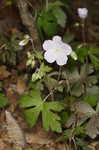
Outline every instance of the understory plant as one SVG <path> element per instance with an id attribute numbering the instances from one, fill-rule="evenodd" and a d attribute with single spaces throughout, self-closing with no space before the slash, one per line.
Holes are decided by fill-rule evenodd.
<path id="1" fill-rule="evenodd" d="M 72 140 L 79 146 L 85 150 L 91 150 L 83 141 L 88 136 L 93 139 L 99 134 L 99 101 L 98 103 L 99 97 L 99 58 L 98 60 L 99 48 L 95 45 L 89 44 L 86 42 L 85 25 L 85 21 L 87 17 L 88 13 L 87 8 L 78 8 L 78 15 L 80 18 L 82 30 L 82 42 L 75 42 L 75 40 L 72 40 L 71 43 L 66 43 L 66 40 L 62 39 L 62 37 L 58 35 L 53 35 L 52 39 L 44 40 L 42 44 L 43 53 L 41 52 L 35 51 L 32 53 L 28 52 L 28 58 L 27 65 L 32 68 L 33 72 L 29 86 L 29 92 L 27 92 L 19 99 L 20 107 L 24 108 L 24 114 L 27 122 L 32 128 L 36 123 L 40 117 L 42 121 L 43 128 L 47 131 L 51 130 L 55 132 L 62 133 L 58 140 Z M 48 10 L 59 7 L 61 3 L 56 3 L 56 5 L 49 5 L 47 12 L 49 14 Z M 45 21 L 42 18 L 46 13 L 42 12 L 40 18 L 38 18 L 38 22 Z M 43 23 L 41 23 L 41 28 L 39 24 L 40 29 L 45 31 L 47 28 L 43 26 Z"/>

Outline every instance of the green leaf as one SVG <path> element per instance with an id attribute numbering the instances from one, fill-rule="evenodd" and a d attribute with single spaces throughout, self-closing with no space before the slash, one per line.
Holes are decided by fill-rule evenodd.
<path id="1" fill-rule="evenodd" d="M 68 79 L 70 82 L 75 83 L 79 82 L 80 78 L 81 78 L 79 72 L 77 68 L 76 68 L 71 71 L 69 71 L 65 72 L 64 70 L 63 74 L 62 74 L 64 79 Z"/>
<path id="2" fill-rule="evenodd" d="M 47 36 L 51 36 L 55 35 L 58 31 L 58 26 L 56 17 L 50 12 L 43 11 L 42 13 L 41 11 L 41 14 L 38 18 L 37 23 L 39 30 L 41 33 L 39 34 L 44 34 L 41 32 L 44 32 Z"/>
<path id="3" fill-rule="evenodd" d="M 86 129 L 86 134 L 93 139 L 95 139 L 98 134 L 99 136 L 99 117 L 97 116 L 93 116 L 89 121 L 87 124 Z"/>
<path id="4" fill-rule="evenodd" d="M 91 61 L 94 66 L 96 70 L 99 70 L 99 58 L 95 57 L 97 56 L 91 55 L 90 56 Z"/>
<path id="5" fill-rule="evenodd" d="M 84 101 L 91 105 L 92 107 L 96 106 L 97 103 L 99 99 L 99 94 L 97 95 L 96 93 L 95 95 L 91 94 L 92 95 L 87 95 L 84 99 Z"/>
<path id="6" fill-rule="evenodd" d="M 97 86 L 93 86 L 91 87 L 87 87 L 86 92 L 87 90 L 87 95 L 85 96 L 84 101 L 90 104 L 92 107 L 96 106 L 97 103 L 99 99 L 99 87 Z"/>
<path id="7" fill-rule="evenodd" d="M 61 123 L 64 125 L 66 123 L 70 116 L 70 113 L 66 111 L 63 111 L 61 114 Z"/>
<path id="8" fill-rule="evenodd" d="M 56 18 L 57 19 L 57 23 L 62 27 L 64 28 L 66 23 L 66 15 L 62 9 L 58 7 L 54 9 L 53 10 L 53 14 Z"/>
<path id="9" fill-rule="evenodd" d="M 91 148 L 87 146 L 86 142 L 85 142 L 81 139 L 77 139 L 76 142 L 76 144 L 82 148 L 82 150 L 93 150 Z"/>
<path id="10" fill-rule="evenodd" d="M 52 68 L 46 65 L 42 64 L 40 68 L 41 71 L 46 73 L 52 71 Z"/>
<path id="11" fill-rule="evenodd" d="M 8 103 L 9 105 L 9 102 L 7 98 L 1 93 L 0 94 L 0 108 L 2 108 L 6 106 Z"/>
<path id="12" fill-rule="evenodd" d="M 56 114 L 51 111 L 51 110 L 55 111 L 59 111 L 58 112 L 62 110 L 63 108 L 63 106 L 60 106 L 62 105 L 56 102 L 47 102 L 45 103 L 44 103 L 42 112 L 43 126 L 47 131 L 51 129 L 52 131 L 61 132 L 62 131 L 60 122 L 58 121 L 60 121 L 60 117 Z"/>
<path id="13" fill-rule="evenodd" d="M 31 93 L 26 96 L 23 96 L 20 100 L 20 106 L 25 108 L 28 108 L 28 109 L 24 111 L 26 112 L 24 112 L 27 122 L 31 127 L 35 125 L 37 121 L 40 114 L 40 113 L 42 114 L 43 126 L 47 131 L 51 129 L 53 131 L 60 132 L 62 131 L 60 121 L 59 123 L 60 119 L 60 117 L 54 112 L 59 112 L 64 109 L 63 105 L 57 102 L 47 102 L 42 101 L 40 94 L 38 91 L 32 91 Z M 27 107 L 32 107 L 30 108 Z"/>
<path id="14" fill-rule="evenodd" d="M 71 95 L 73 96 L 80 97 L 84 92 L 84 88 L 80 82 L 73 84 L 71 91 Z"/>
<path id="15" fill-rule="evenodd" d="M 31 91 L 28 95 L 24 95 L 20 100 L 20 106 L 24 108 L 31 107 L 33 107 L 24 111 L 24 114 L 26 118 L 27 123 L 31 126 L 31 127 L 35 125 L 37 120 L 38 120 L 39 115 L 42 109 L 43 103 L 42 98 L 41 100 L 40 92 L 35 90 Z"/>
<path id="16" fill-rule="evenodd" d="M 90 87 L 91 86 L 96 85 L 98 83 L 98 79 L 97 76 L 93 75 L 89 76 L 88 76 L 87 80 Z"/>
<path id="17" fill-rule="evenodd" d="M 83 126 L 77 126 L 75 129 L 75 134 L 76 136 L 80 136 L 80 137 L 84 135 L 85 133 L 85 127 Z"/>
<path id="18" fill-rule="evenodd" d="M 61 6 L 65 6 L 64 5 L 61 1 L 55 1 L 57 2 L 49 3 L 48 6 L 48 10 L 51 10 Z"/>
<path id="19" fill-rule="evenodd" d="M 86 115 L 86 116 L 90 117 L 94 115 L 95 114 L 96 114 L 95 110 L 87 103 L 83 101 L 78 101 L 80 102 L 74 102 L 76 103 L 72 104 L 71 109 L 74 111 L 79 113 L 79 112 Z"/>
<path id="20" fill-rule="evenodd" d="M 73 135 L 73 133 L 71 129 L 67 129 L 64 131 L 64 135 L 63 135 L 65 140 L 71 139 Z"/>
<path id="21" fill-rule="evenodd" d="M 87 94 L 89 95 L 93 95 L 91 94 L 96 95 L 99 93 L 99 87 L 94 85 L 95 86 L 89 87 L 87 87 L 86 91 L 87 89 Z"/>
<path id="22" fill-rule="evenodd" d="M 24 108 L 25 108 L 38 105 L 42 102 L 41 98 L 40 93 L 39 91 L 34 90 L 32 91 L 27 95 L 25 95 L 21 97 L 19 103 L 20 101 L 20 106 Z"/>
<path id="23" fill-rule="evenodd" d="M 91 48 L 89 52 L 89 54 L 99 54 L 99 48 L 95 47 L 96 48 Z"/>
<path id="24" fill-rule="evenodd" d="M 38 119 L 41 109 L 41 108 L 37 106 L 37 107 L 32 108 L 27 110 L 25 110 L 24 114 L 27 122 L 30 126 L 31 127 L 35 125 Z"/>
<path id="25" fill-rule="evenodd" d="M 66 32 L 63 37 L 63 41 L 66 43 L 69 43 L 73 41 L 75 37 L 74 34 L 70 33 L 71 32 Z"/>
<path id="26" fill-rule="evenodd" d="M 46 74 L 47 73 L 51 71 L 52 69 L 52 68 L 46 65 L 45 65 L 42 63 L 39 70 L 37 71 L 39 72 L 33 73 L 32 78 L 33 83 L 34 82 L 38 80 L 38 79 L 42 79 Z"/>
<path id="27" fill-rule="evenodd" d="M 81 47 L 76 49 L 76 53 L 78 57 L 78 60 L 82 63 L 84 63 L 84 61 L 86 57 L 87 55 L 88 57 L 88 48 L 86 47 Z"/>
<path id="28" fill-rule="evenodd" d="M 38 59 L 43 60 L 44 59 L 44 55 L 43 57 L 42 54 L 39 52 L 35 53 L 33 53 L 33 57 L 34 56 Z"/>
<path id="29" fill-rule="evenodd" d="M 56 87 L 57 83 L 57 80 L 51 77 L 47 76 L 46 79 L 47 80 L 44 80 L 46 86 L 51 90 Z"/>
<path id="30" fill-rule="evenodd" d="M 43 31 L 47 34 L 45 35 L 52 36 L 54 35 L 57 34 L 58 30 L 58 27 L 57 20 L 53 14 L 49 13 L 45 15 L 47 16 L 46 17 L 43 21 Z"/>

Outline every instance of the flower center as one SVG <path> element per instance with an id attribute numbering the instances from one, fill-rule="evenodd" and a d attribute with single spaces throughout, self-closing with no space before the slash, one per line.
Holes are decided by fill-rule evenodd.
<path id="1" fill-rule="evenodd" d="M 56 52 L 60 51 L 60 48 L 55 48 L 54 51 Z"/>

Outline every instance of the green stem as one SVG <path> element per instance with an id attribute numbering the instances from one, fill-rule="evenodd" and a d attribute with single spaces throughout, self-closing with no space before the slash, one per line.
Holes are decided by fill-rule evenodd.
<path id="1" fill-rule="evenodd" d="M 48 0 L 46 0 L 46 11 L 48 11 Z"/>
<path id="2" fill-rule="evenodd" d="M 59 69 L 57 81 L 59 81 L 61 76 L 61 70 L 62 70 L 60 66 Z"/>
<path id="3" fill-rule="evenodd" d="M 85 31 L 85 20 L 82 20 L 82 34 L 83 44 L 85 47 L 86 42 Z M 86 67 L 86 76 L 87 78 L 88 68 L 88 58 L 87 55 L 85 59 Z M 85 87 L 85 94 L 87 91 L 86 90 L 87 84 L 86 82 Z"/>
<path id="4" fill-rule="evenodd" d="M 86 21 L 82 20 L 82 25 L 81 23 L 82 27 L 82 34 L 83 44 L 85 45 L 86 44 L 85 31 L 85 22 Z"/>

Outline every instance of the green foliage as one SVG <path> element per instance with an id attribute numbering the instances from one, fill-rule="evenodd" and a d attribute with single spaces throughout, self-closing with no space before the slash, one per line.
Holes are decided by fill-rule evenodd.
<path id="1" fill-rule="evenodd" d="M 0 40 L 3 44 L 3 46 L 1 46 L 0 53 L 0 60 L 3 64 L 4 63 L 12 65 L 16 65 L 17 59 L 17 53 L 22 50 L 23 50 L 23 48 L 19 46 L 19 42 L 22 37 L 22 34 L 18 33 L 14 33 L 11 37 L 11 39 L 10 40 L 5 37 L 2 35 L 0 35 Z"/>
<path id="2" fill-rule="evenodd" d="M 64 28 L 66 23 L 66 15 L 62 9 L 61 6 L 65 6 L 59 1 L 55 1 L 57 2 L 49 3 L 48 4 L 48 8 L 47 8 L 43 10 L 42 10 L 37 19 L 37 23 L 39 31 L 41 38 L 42 39 L 44 38 L 44 34 L 45 35 L 49 37 L 54 35 L 58 33 L 60 29 L 60 27 Z"/>
<path id="3" fill-rule="evenodd" d="M 93 150 L 91 148 L 87 146 L 87 143 L 80 139 L 77 139 L 76 144 L 82 148 L 84 150 Z"/>
<path id="4" fill-rule="evenodd" d="M 90 57 L 91 61 L 94 66 L 96 70 L 99 70 L 99 58 L 93 55 L 90 55 Z"/>
<path id="5" fill-rule="evenodd" d="M 34 90 L 35 91 L 31 91 L 29 94 L 22 97 L 21 96 L 20 102 L 20 106 L 24 108 L 27 108 L 24 113 L 27 121 L 28 123 L 31 127 L 35 125 L 40 114 L 41 112 L 42 116 L 43 124 L 44 129 L 48 131 L 49 130 L 51 129 L 53 131 L 60 132 L 62 131 L 60 121 L 59 123 L 60 119 L 59 115 L 54 112 L 59 112 L 64 109 L 63 105 L 57 102 L 47 102 L 41 99 L 40 93 L 39 92 Z M 29 108 L 30 107 L 32 108 Z"/>
<path id="6" fill-rule="evenodd" d="M 52 35 L 57 34 L 58 28 L 57 20 L 56 19 L 54 15 L 49 12 L 42 12 L 40 15 L 40 17 L 38 17 L 37 24 L 38 24 L 38 28 L 40 33 L 41 38 L 43 38 L 43 32 L 49 36 L 54 36 Z"/>
<path id="7" fill-rule="evenodd" d="M 88 55 L 88 49 L 89 51 L 88 47 L 82 46 L 84 45 L 79 45 L 76 50 L 77 56 L 78 56 L 78 60 L 82 63 L 86 62 L 85 61 L 85 59 Z"/>
<path id="8" fill-rule="evenodd" d="M 58 7 L 54 9 L 53 8 L 53 13 L 57 20 L 57 22 L 60 26 L 64 28 L 66 23 L 66 16 L 62 9 L 59 9 Z"/>
<path id="9" fill-rule="evenodd" d="M 41 79 L 48 73 L 52 70 L 52 68 L 46 65 L 44 65 L 43 62 L 37 72 L 33 73 L 32 78 L 33 83 L 34 82 L 40 79 Z"/>
<path id="10" fill-rule="evenodd" d="M 33 70 L 32 79 L 30 87 L 30 92 L 20 98 L 20 105 L 24 110 L 24 114 L 27 122 L 31 127 L 35 125 L 40 117 L 42 117 L 42 123 L 45 130 L 47 131 L 51 130 L 59 133 L 62 132 L 62 125 L 66 128 L 63 134 L 63 138 L 66 140 L 70 139 L 75 138 L 77 145 L 84 150 L 90 150 L 90 149 L 83 140 L 87 135 L 91 138 L 95 138 L 98 134 L 99 122 L 99 102 L 98 104 L 99 96 L 99 78 L 97 74 L 99 70 L 99 62 L 98 58 L 99 52 L 99 48 L 95 47 L 96 46 L 86 44 L 82 42 L 82 43 L 78 42 L 74 34 L 69 30 L 72 29 L 67 27 L 67 32 L 66 30 L 63 36 L 63 41 L 67 43 L 71 43 L 73 48 L 73 53 L 69 56 L 78 61 L 74 62 L 70 59 L 66 67 L 62 67 L 61 71 L 58 73 L 58 68 L 53 65 L 49 66 L 44 64 L 44 58 L 41 53 L 35 52 L 32 54 L 28 54 L 28 59 L 27 63 Z M 68 9 L 64 0 L 61 1 L 49 2 L 44 9 L 42 8 L 37 17 L 37 25 L 40 35 L 41 40 L 49 39 L 48 38 L 58 34 L 61 30 L 65 28 L 67 21 L 67 15 L 65 11 Z M 95 121 L 98 125 L 93 126 Z M 27 40 L 22 42 L 29 42 Z M 46 93 L 48 95 L 45 97 Z M 14 43 L 14 40 L 11 41 Z M 36 63 L 39 62 L 39 65 Z M 80 23 L 79 26 L 80 28 Z M 77 30 L 77 25 L 76 28 Z M 41 96 L 42 93 L 42 98 Z M 48 97 L 48 102 L 47 100 Z"/>
<path id="11" fill-rule="evenodd" d="M 2 108 L 6 106 L 8 103 L 9 105 L 9 103 L 8 99 L 3 95 L 5 94 L 0 93 L 0 108 Z"/>
<path id="12" fill-rule="evenodd" d="M 92 107 L 96 106 L 97 103 L 99 98 L 99 93 L 98 95 L 94 95 L 90 94 L 92 95 L 87 95 L 84 99 L 85 102 L 89 103 Z"/>
<path id="13" fill-rule="evenodd" d="M 74 34 L 72 34 L 68 32 L 66 32 L 63 37 L 63 41 L 67 43 L 69 43 L 73 41 L 74 39 Z"/>

